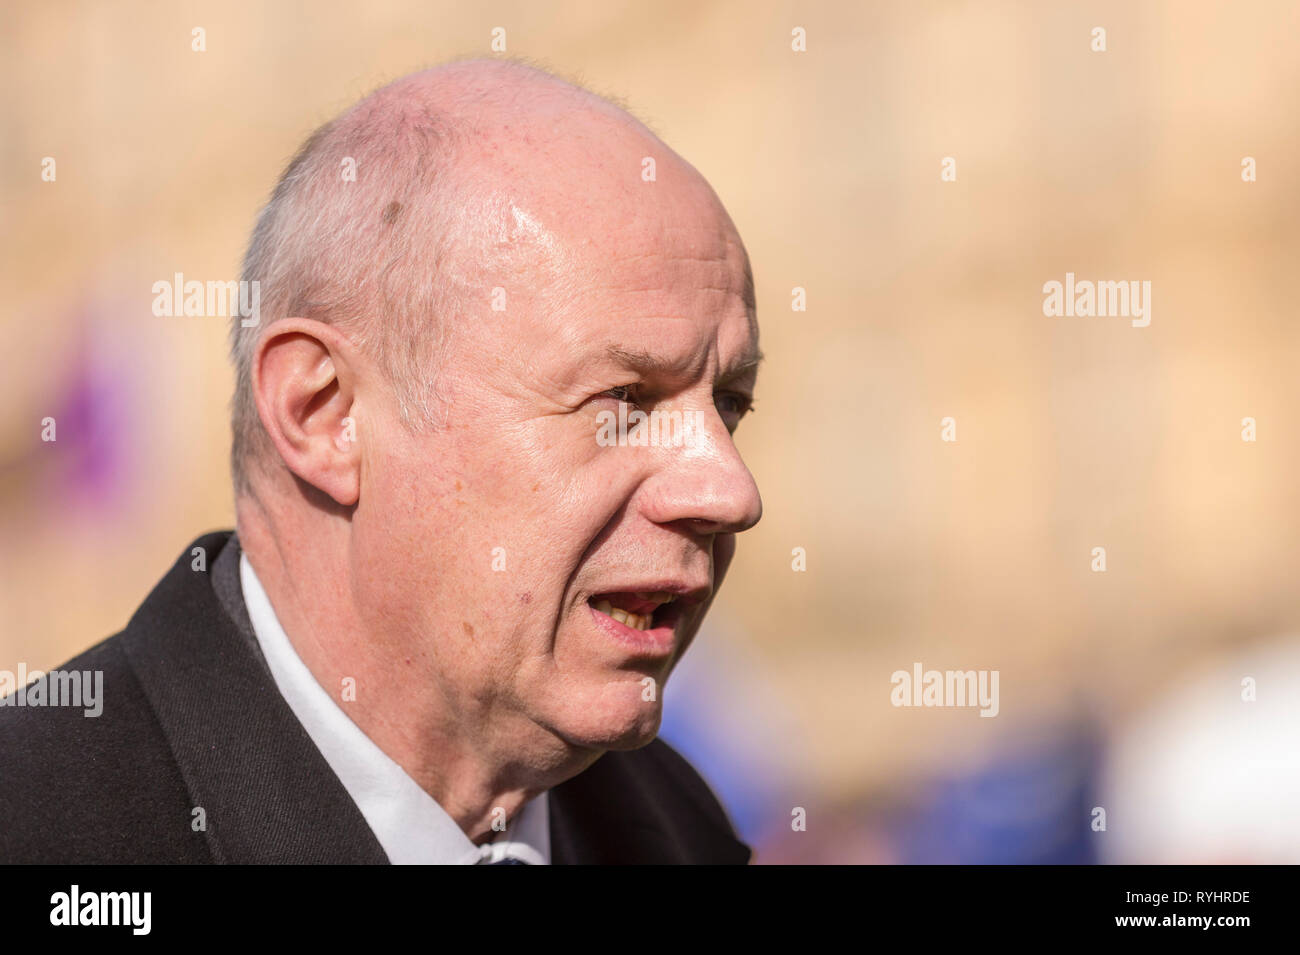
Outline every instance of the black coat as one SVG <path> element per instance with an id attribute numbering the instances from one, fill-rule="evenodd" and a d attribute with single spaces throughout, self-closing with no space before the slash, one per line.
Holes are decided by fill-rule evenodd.
<path id="1" fill-rule="evenodd" d="M 78 707 L 0 707 L 0 862 L 85 863 L 387 863 L 387 858 L 357 807 L 278 691 L 252 630 L 240 591 L 237 539 L 228 531 L 204 535 L 187 548 L 122 631 L 57 669 L 103 671 L 103 713 L 91 719 Z M 550 790 L 550 832 L 553 863 L 747 863 L 751 850 L 738 839 L 717 800 L 689 763 L 658 738 L 641 750 L 607 753 L 581 774 Z M 206 550 L 206 571 L 191 570 L 195 547 Z M 193 829 L 196 806 L 204 810 L 206 830 Z"/>

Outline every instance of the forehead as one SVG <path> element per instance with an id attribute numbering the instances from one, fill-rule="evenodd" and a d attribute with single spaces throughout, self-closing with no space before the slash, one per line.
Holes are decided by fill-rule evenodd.
<path id="1" fill-rule="evenodd" d="M 576 135 L 529 150 L 485 155 L 478 167 L 488 196 L 478 219 L 485 243 L 478 258 L 495 277 L 489 284 L 508 288 L 511 333 L 529 339 L 537 359 L 554 346 L 568 353 L 620 347 L 673 353 L 680 362 L 695 354 L 728 352 L 720 361 L 758 348 L 753 282 L 748 259 L 737 230 L 711 188 L 693 168 L 656 140 L 597 129 L 587 137 Z"/>
<path id="2" fill-rule="evenodd" d="M 622 228 L 585 236 L 573 243 L 564 274 L 543 288 L 531 317 L 560 351 L 680 375 L 699 374 L 706 365 L 734 364 L 757 352 L 757 324 L 754 312 L 752 280 L 745 251 L 729 226 L 704 213 L 677 222 L 669 218 L 630 220 Z"/>

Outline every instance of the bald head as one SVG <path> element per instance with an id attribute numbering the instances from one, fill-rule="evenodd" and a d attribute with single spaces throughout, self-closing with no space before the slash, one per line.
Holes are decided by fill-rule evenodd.
<path id="1" fill-rule="evenodd" d="M 707 201 L 721 208 L 707 183 L 639 121 L 606 99 L 530 65 L 508 59 L 464 60 L 406 76 L 374 92 L 312 134 L 292 160 L 260 215 L 244 263 L 242 279 L 260 284 L 262 323 L 249 329 L 232 323 L 232 352 L 237 378 L 232 417 L 232 467 L 237 493 L 248 489 L 256 467 L 273 455 L 252 396 L 252 366 L 258 340 L 267 325 L 290 315 L 312 318 L 336 326 L 387 370 L 406 426 L 436 427 L 441 409 L 436 371 L 442 351 L 458 322 L 490 316 L 513 281 L 524 280 L 541 305 L 573 293 L 574 256 L 607 243 L 620 232 L 654 235 L 655 203 Z M 650 192 L 643 187 L 648 174 L 666 188 Z"/>

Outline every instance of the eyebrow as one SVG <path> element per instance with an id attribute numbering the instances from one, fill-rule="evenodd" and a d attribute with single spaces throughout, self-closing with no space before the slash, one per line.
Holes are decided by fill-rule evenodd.
<path id="1" fill-rule="evenodd" d="M 615 345 L 611 345 L 606 347 L 606 357 L 612 362 L 624 365 L 645 373 L 671 374 L 682 371 L 682 364 L 644 350 L 628 349 Z M 719 382 L 729 382 L 758 367 L 765 357 L 761 351 L 756 349 L 721 370 L 718 378 Z"/>

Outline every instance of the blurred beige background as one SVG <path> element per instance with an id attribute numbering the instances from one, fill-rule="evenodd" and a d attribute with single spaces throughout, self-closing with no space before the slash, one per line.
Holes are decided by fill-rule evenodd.
<path id="1" fill-rule="evenodd" d="M 5 348 L 0 349 L 0 667 L 50 667 L 116 631 L 193 536 L 234 522 L 227 471 L 229 374 L 222 320 L 153 316 L 151 284 L 179 272 L 201 280 L 234 278 L 254 216 L 297 144 L 317 125 L 384 81 L 454 56 L 489 53 L 492 28 L 505 27 L 509 50 L 622 98 L 710 180 L 735 219 L 753 260 L 766 361 L 753 414 L 737 438 L 764 495 L 765 519 L 745 537 L 719 604 L 718 654 L 733 646 L 787 714 L 788 784 L 807 800 L 846 805 L 980 757 L 994 742 L 1084 710 L 1108 726 L 1128 718 L 1186 670 L 1223 651 L 1300 630 L 1297 380 L 1300 335 L 1294 314 L 1300 178 L 1300 13 L 1294 3 L 442 2 L 59 3 L 6 5 L 0 13 L 0 290 Z M 913 666 L 1001 670 L 1001 715 L 891 707 L 889 674 Z M 1152 319 L 1044 317 L 1042 285 L 1071 271 L 1080 278 L 1152 282 Z M 41 418 L 58 417 L 59 442 L 40 442 Z M 1241 181 L 1244 156 L 1257 159 L 1258 182 Z M 939 440 L 944 416 L 956 419 L 957 442 Z M 1095 546 L 1106 547 L 1108 572 L 1090 570 Z M 793 287 L 807 289 L 807 312 L 791 311 Z M 807 572 L 791 571 L 793 547 L 807 549 Z M 957 181 L 940 181 L 941 159 L 956 159 Z M 791 51 L 792 28 L 807 30 L 807 52 Z M 1245 416 L 1257 419 L 1258 441 L 1240 439 Z M 1107 51 L 1089 49 L 1095 26 L 1106 28 Z M 45 156 L 57 159 L 57 181 L 40 179 Z M 206 52 L 191 51 L 192 28 L 206 30 Z"/>

